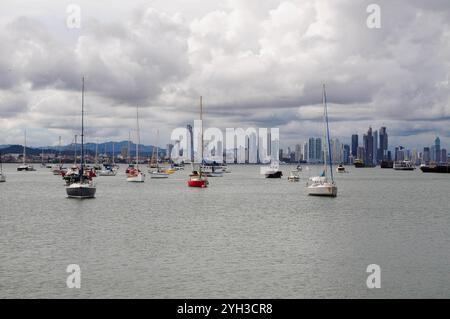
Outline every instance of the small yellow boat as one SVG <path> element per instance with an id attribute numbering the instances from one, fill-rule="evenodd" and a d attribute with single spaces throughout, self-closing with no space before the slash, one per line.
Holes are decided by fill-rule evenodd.
<path id="1" fill-rule="evenodd" d="M 168 174 L 172 174 L 176 172 L 176 170 L 172 169 L 168 169 L 164 171 L 164 172 Z"/>

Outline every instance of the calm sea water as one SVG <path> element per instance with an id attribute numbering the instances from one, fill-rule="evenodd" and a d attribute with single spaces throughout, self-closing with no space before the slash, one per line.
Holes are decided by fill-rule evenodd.
<path id="1" fill-rule="evenodd" d="M 418 170 L 411 172 L 398 172 L 391 170 L 349 168 L 350 173 L 336 175 L 339 193 L 336 199 L 308 197 L 305 193 L 305 183 L 308 176 L 320 169 L 312 166 L 312 173 L 302 172 L 300 183 L 288 183 L 286 179 L 268 180 L 261 177 L 257 166 L 230 166 L 232 173 L 220 178 L 210 179 L 211 185 L 209 189 L 193 189 L 186 186 L 188 171 L 178 172 L 166 180 L 148 180 L 143 184 L 133 184 L 125 182 L 124 165 L 117 177 L 97 177 L 97 199 L 83 201 L 68 199 L 61 178 L 51 174 L 47 168 L 33 172 L 15 172 L 16 165 L 6 165 L 7 182 L 0 185 L 0 297 L 63 298 L 250 298 L 349 298 L 353 297 L 372 298 L 437 298 L 450 297 L 450 175 L 423 174 Z M 381 289 L 369 290 L 366 285 L 366 266 L 377 263 L 381 268 Z M 66 266 L 77 263 L 81 268 L 81 289 L 67 289 L 66 284 Z M 291 168 L 285 165 L 285 178 Z"/>

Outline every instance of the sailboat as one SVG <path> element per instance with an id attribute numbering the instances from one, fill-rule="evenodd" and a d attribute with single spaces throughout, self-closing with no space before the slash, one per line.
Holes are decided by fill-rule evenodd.
<path id="1" fill-rule="evenodd" d="M 337 187 L 334 180 L 333 172 L 331 151 L 330 134 L 328 122 L 327 101 L 325 86 L 323 84 L 323 95 L 324 117 L 324 135 L 325 139 L 324 160 L 324 169 L 321 175 L 314 177 L 310 178 L 307 184 L 307 191 L 308 195 L 316 196 L 320 196 L 337 197 Z"/>
<path id="2" fill-rule="evenodd" d="M 159 141 L 159 131 L 158 129 L 157 134 L 156 157 L 152 156 L 152 160 L 154 158 L 156 158 L 156 170 L 149 169 L 150 175 L 152 179 L 157 179 L 168 178 L 170 174 L 162 170 L 159 166 L 159 145 L 158 147 Z"/>
<path id="3" fill-rule="evenodd" d="M 136 182 L 141 183 L 145 181 L 145 174 L 140 171 L 139 168 L 139 149 L 140 141 L 139 122 L 139 118 L 138 107 L 136 108 L 137 128 L 137 136 L 136 155 L 136 165 L 132 168 L 127 169 L 127 181 L 130 182 Z"/>
<path id="4" fill-rule="evenodd" d="M 117 169 L 115 169 L 114 164 L 114 159 L 112 163 L 104 163 L 103 162 L 102 167 L 99 173 L 99 176 L 116 176 L 117 172 Z M 105 146 L 105 155 L 107 154 L 106 147 L 106 143 Z M 113 143 L 113 147 L 114 149 L 114 145 Z M 114 154 L 114 151 L 113 152 Z"/>
<path id="5" fill-rule="evenodd" d="M 0 152 L 0 182 L 6 182 L 6 177 L 3 172 L 2 159 L 2 155 Z"/>
<path id="6" fill-rule="evenodd" d="M 27 139 L 26 130 L 24 133 L 24 138 L 23 155 L 23 161 L 22 165 L 20 165 L 17 169 L 17 171 L 35 171 L 34 166 L 30 164 L 26 164 L 26 149 Z"/>
<path id="7" fill-rule="evenodd" d="M 190 176 L 190 178 L 188 181 L 188 186 L 190 187 L 194 187 L 205 188 L 208 186 L 209 182 L 206 175 L 202 171 L 203 158 L 204 154 L 203 143 L 203 119 L 202 121 L 203 113 L 203 108 L 202 97 L 200 97 L 200 119 L 202 123 L 201 132 L 201 144 L 200 148 L 201 156 L 201 162 L 199 166 L 199 170 L 197 172 L 194 168 Z M 193 166 L 194 167 L 194 164 L 192 164 Z"/>
<path id="8" fill-rule="evenodd" d="M 59 160 L 59 164 L 55 165 L 52 166 L 52 169 L 53 175 L 62 175 L 63 171 L 65 175 L 65 173 L 68 171 L 65 169 L 63 169 L 62 159 L 61 154 L 61 136 L 59 136 L 59 142 L 58 146 L 59 152 L 58 156 Z"/>
<path id="9" fill-rule="evenodd" d="M 84 153 L 85 155 L 84 146 L 84 76 L 82 79 L 82 94 L 81 105 L 82 109 L 81 114 L 81 160 L 80 169 L 76 178 L 70 180 L 69 184 L 66 188 L 66 193 L 69 198 L 76 198 L 80 199 L 95 198 L 96 188 L 93 182 L 91 172 L 87 172 L 87 177 L 85 171 L 85 162 Z"/>

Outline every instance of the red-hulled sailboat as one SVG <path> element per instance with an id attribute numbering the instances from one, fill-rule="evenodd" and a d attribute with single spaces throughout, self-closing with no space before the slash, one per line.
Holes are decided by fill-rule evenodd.
<path id="1" fill-rule="evenodd" d="M 205 188 L 208 186 L 209 182 L 205 173 L 202 172 L 203 156 L 203 125 L 202 114 L 203 112 L 202 97 L 200 97 L 200 120 L 202 121 L 201 134 L 201 143 L 200 147 L 201 155 L 201 163 L 198 170 L 193 169 L 193 171 L 190 175 L 190 179 L 188 181 L 188 186 L 190 187 Z"/>

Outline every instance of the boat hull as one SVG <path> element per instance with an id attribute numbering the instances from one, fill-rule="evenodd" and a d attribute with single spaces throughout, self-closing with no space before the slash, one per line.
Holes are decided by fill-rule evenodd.
<path id="1" fill-rule="evenodd" d="M 116 172 L 114 171 L 100 171 L 99 174 L 99 176 L 116 176 Z"/>
<path id="2" fill-rule="evenodd" d="M 6 182 L 6 177 L 5 176 L 0 174 L 0 182 Z"/>
<path id="3" fill-rule="evenodd" d="M 144 174 L 140 174 L 136 176 L 131 176 L 127 177 L 127 182 L 140 183 L 146 182 L 145 181 L 145 176 Z"/>
<path id="4" fill-rule="evenodd" d="M 32 167 L 28 166 L 26 167 L 19 167 L 18 166 L 17 171 L 34 171 L 36 170 Z"/>
<path id="5" fill-rule="evenodd" d="M 328 185 L 323 185 L 311 186 L 307 187 L 307 189 L 308 195 L 313 196 L 333 197 L 337 197 L 337 187 L 333 185 Z"/>
<path id="6" fill-rule="evenodd" d="M 86 199 L 91 198 L 95 198 L 96 190 L 96 188 L 92 186 L 87 185 L 75 184 L 76 185 L 71 185 L 67 187 L 66 188 L 66 192 L 68 197 L 71 198 Z"/>
<path id="7" fill-rule="evenodd" d="M 420 168 L 423 173 L 450 173 L 450 163 L 449 165 L 445 165 L 429 166 L 421 166 Z"/>
<path id="8" fill-rule="evenodd" d="M 188 186 L 190 187 L 201 188 L 206 188 L 207 186 L 207 180 L 189 180 L 188 182 Z"/>
<path id="9" fill-rule="evenodd" d="M 281 178 L 283 174 L 282 173 L 281 171 L 277 171 L 277 172 L 266 173 L 265 176 L 267 178 Z"/>
<path id="10" fill-rule="evenodd" d="M 150 178 L 153 179 L 165 179 L 169 177 L 169 174 L 161 172 L 154 172 L 150 173 Z"/>

